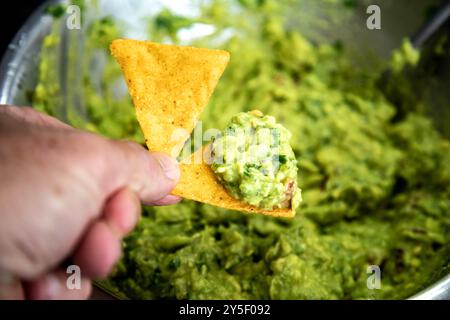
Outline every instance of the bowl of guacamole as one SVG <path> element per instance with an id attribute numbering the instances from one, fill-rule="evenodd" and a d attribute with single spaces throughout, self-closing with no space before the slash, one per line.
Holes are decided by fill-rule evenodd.
<path id="1" fill-rule="evenodd" d="M 293 219 L 244 214 L 185 200 L 172 207 L 144 207 L 141 222 L 123 243 L 124 255 L 111 276 L 98 285 L 118 297 L 132 299 L 402 299 L 411 297 L 439 281 L 448 286 L 450 258 L 450 140 L 440 131 L 427 110 L 431 100 L 417 93 L 433 81 L 429 81 L 417 87 L 409 80 L 425 69 L 431 70 L 427 57 L 433 56 L 432 61 L 448 61 L 449 41 L 436 39 L 433 51 L 416 50 L 402 33 L 384 49 L 375 43 L 373 53 L 360 51 L 372 45 L 347 32 L 358 20 L 353 13 L 367 4 L 363 1 L 324 1 L 316 7 L 317 1 L 252 1 L 180 1 L 178 5 L 139 2 L 126 6 L 115 1 L 75 1 L 84 17 L 81 29 L 67 30 L 65 4 L 44 5 L 28 23 L 41 28 L 24 27 L 30 38 L 21 44 L 23 50 L 7 53 L 2 64 L 1 102 L 31 104 L 37 109 L 60 118 L 74 126 L 116 139 L 128 139 L 144 143 L 119 67 L 108 52 L 109 42 L 121 36 L 155 41 L 224 49 L 231 53 L 231 61 L 202 116 L 203 129 L 216 128 L 225 132 L 228 124 L 255 109 L 276 120 L 290 135 L 280 129 L 290 146 L 279 160 L 285 176 L 297 181 L 303 199 Z M 266 168 L 248 167 L 239 178 L 228 176 L 227 165 L 217 163 L 214 169 L 228 183 L 231 194 L 235 182 L 243 186 L 237 197 L 252 198 L 252 189 L 245 189 L 245 173 L 258 178 Z M 267 188 L 271 198 L 253 200 L 268 208 L 283 197 L 280 187 L 286 184 L 285 177 Z M 374 40 L 381 35 L 364 31 L 368 39 Z M 434 99 L 448 103 L 442 91 Z M 30 83 L 19 83 L 18 77 L 27 78 Z M 415 17 L 410 26 L 421 19 Z M 444 112 L 439 117 L 449 119 Z"/>

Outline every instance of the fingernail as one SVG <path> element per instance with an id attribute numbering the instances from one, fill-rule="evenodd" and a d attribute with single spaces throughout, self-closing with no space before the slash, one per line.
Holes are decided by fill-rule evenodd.
<path id="1" fill-rule="evenodd" d="M 176 181 L 179 179 L 180 175 L 179 167 L 178 162 L 174 159 L 164 154 L 158 153 L 153 153 L 154 158 L 156 159 L 162 170 L 165 176 L 170 180 Z"/>

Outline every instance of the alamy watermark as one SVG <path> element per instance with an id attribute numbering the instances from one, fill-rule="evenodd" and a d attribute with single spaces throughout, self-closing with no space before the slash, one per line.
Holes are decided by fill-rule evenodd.
<path id="1" fill-rule="evenodd" d="M 369 15 L 366 21 L 366 25 L 367 29 L 372 30 L 380 30 L 381 28 L 381 8 L 377 5 L 369 5 L 366 10 L 366 13 L 369 14 Z"/>
<path id="2" fill-rule="evenodd" d="M 72 290 L 80 290 L 81 288 L 81 270 L 79 266 L 77 265 L 69 265 L 66 270 L 66 272 L 68 275 L 66 282 L 66 285 L 67 289 Z"/>
<path id="3" fill-rule="evenodd" d="M 366 284 L 368 289 L 370 290 L 381 289 L 381 270 L 379 266 L 377 265 L 369 265 L 366 270 L 366 273 L 371 275 L 367 278 Z"/>
<path id="4" fill-rule="evenodd" d="M 67 13 L 66 20 L 66 27 L 70 30 L 77 30 L 81 29 L 81 10 L 79 6 L 77 5 L 69 5 L 66 10 L 66 15 Z"/>

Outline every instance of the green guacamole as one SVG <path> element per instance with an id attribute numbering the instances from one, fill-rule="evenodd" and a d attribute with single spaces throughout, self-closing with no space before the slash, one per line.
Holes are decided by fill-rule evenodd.
<path id="1" fill-rule="evenodd" d="M 233 116 L 256 108 L 271 116 L 292 133 L 290 144 L 301 169 L 298 181 L 303 199 L 295 219 L 285 219 L 230 211 L 186 200 L 170 207 L 145 207 L 139 225 L 123 242 L 124 254 L 114 273 L 103 285 L 122 297 L 141 299 L 393 299 L 409 297 L 449 272 L 450 260 L 450 142 L 439 135 L 429 118 L 419 112 L 422 101 L 410 98 L 402 80 L 402 68 L 413 68 L 422 58 L 407 43 L 394 54 L 394 80 L 389 86 L 393 100 L 379 86 L 381 72 L 354 67 L 343 45 L 314 44 L 284 23 L 279 1 L 210 1 L 201 8 L 201 23 L 215 23 L 215 34 L 192 41 L 193 46 L 218 47 L 230 51 L 232 58 L 202 117 L 204 130 L 211 128 L 225 129 Z M 134 109 L 125 88 L 119 67 L 108 53 L 108 43 L 122 34 L 112 18 L 97 18 L 85 26 L 83 47 L 70 56 L 68 73 L 59 72 L 61 19 L 56 19 L 51 34 L 45 39 L 41 57 L 39 83 L 34 93 L 34 107 L 62 118 L 76 126 L 114 138 L 124 138 L 144 142 L 135 118 Z M 154 41 L 178 41 L 177 30 L 196 22 L 165 10 L 150 19 L 148 38 Z M 367 267 L 376 265 L 381 270 L 381 289 L 368 289 L 367 282 L 371 274 Z M 60 79 L 67 76 L 71 86 L 63 86 Z M 69 76 L 75 68 L 79 76 Z"/>
<path id="2" fill-rule="evenodd" d="M 274 117 L 264 115 L 258 111 L 254 111 L 247 113 L 241 112 L 234 116 L 225 130 L 212 144 L 212 150 L 213 160 L 211 166 L 216 175 L 232 196 L 252 205 L 265 209 L 284 208 L 291 207 L 295 211 L 301 201 L 301 191 L 297 187 L 297 161 L 289 143 L 292 134 L 284 127 L 276 122 Z"/>

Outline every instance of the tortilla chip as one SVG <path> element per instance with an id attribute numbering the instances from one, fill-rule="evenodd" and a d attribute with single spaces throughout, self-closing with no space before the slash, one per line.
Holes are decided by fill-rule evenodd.
<path id="1" fill-rule="evenodd" d="M 225 51 L 183 46 L 159 44 L 147 41 L 117 39 L 112 42 L 109 48 L 121 67 L 136 110 L 136 116 L 146 139 L 146 143 L 150 151 L 164 152 L 174 157 L 178 156 L 184 144 L 189 137 L 210 97 L 229 60 L 229 53 Z"/>
<path id="2" fill-rule="evenodd" d="M 277 217 L 295 217 L 295 212 L 290 208 L 279 208 L 272 210 L 268 210 L 252 206 L 231 196 L 217 179 L 209 164 L 209 154 L 210 156 L 209 145 L 201 149 L 194 153 L 187 159 L 180 164 L 181 175 L 179 183 L 171 193 L 185 198 L 227 209 L 274 216 Z"/>
<path id="3" fill-rule="evenodd" d="M 186 46 L 166 45 L 143 41 L 118 39 L 113 41 L 110 47 L 113 55 L 121 66 L 131 96 L 135 106 L 137 118 L 145 137 L 149 150 L 167 153 L 174 157 L 178 156 L 184 144 L 189 137 L 197 122 L 229 60 L 229 53 L 225 51 L 196 48 Z M 290 209 L 266 210 L 252 206 L 232 197 L 218 181 L 209 164 L 201 160 L 204 149 L 200 149 L 185 161 L 180 164 L 181 174 L 180 181 L 172 193 L 181 197 L 232 210 L 263 214 L 281 217 L 292 217 L 296 214 Z"/>

